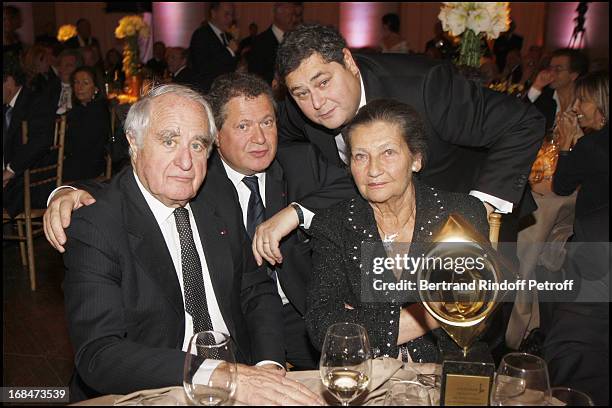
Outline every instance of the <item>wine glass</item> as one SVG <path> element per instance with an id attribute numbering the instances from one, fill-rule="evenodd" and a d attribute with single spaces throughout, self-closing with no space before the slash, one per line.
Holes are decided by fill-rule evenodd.
<path id="1" fill-rule="evenodd" d="M 550 400 L 551 392 L 547 367 L 546 362 L 542 359 L 536 356 L 525 353 L 511 353 L 504 356 L 500 364 L 496 374 L 492 392 L 491 401 L 492 405 L 502 406 L 513 405 L 547 405 Z"/>
<path id="2" fill-rule="evenodd" d="M 334 396 L 340 401 L 342 406 L 347 406 L 367 388 L 371 377 L 372 365 L 372 357 L 367 332 L 361 325 L 350 323 L 337 323 L 328 328 L 323 345 L 320 363 L 320 373 L 323 383 Z"/>
<path id="3" fill-rule="evenodd" d="M 401 381 L 393 384 L 389 389 L 386 394 L 384 402 L 384 406 L 432 406 L 428 388 L 420 383 L 411 381 Z"/>
<path id="4" fill-rule="evenodd" d="M 184 389 L 189 399 L 196 405 L 206 405 L 210 406 L 222 404 L 232 397 L 236 388 L 237 367 L 235 360 L 232 342 L 229 336 L 222 333 L 211 331 L 205 331 L 194 334 L 190 340 L 185 360 L 183 380 Z"/>
<path id="5" fill-rule="evenodd" d="M 571 388 L 563 387 L 552 387 L 551 392 L 552 400 L 550 405 L 554 405 L 552 401 L 557 400 L 567 406 L 593 406 L 595 405 L 591 398 L 586 394 L 580 391 Z"/>

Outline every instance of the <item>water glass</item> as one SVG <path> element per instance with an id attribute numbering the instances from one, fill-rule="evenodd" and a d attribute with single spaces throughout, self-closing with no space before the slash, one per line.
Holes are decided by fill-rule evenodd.
<path id="1" fill-rule="evenodd" d="M 499 406 L 528 405 L 545 405 L 549 404 L 551 392 L 547 367 L 546 362 L 539 357 L 525 353 L 511 353 L 504 356 L 496 373 L 491 398 L 491 404 Z"/>
<path id="2" fill-rule="evenodd" d="M 554 387 L 551 389 L 552 401 L 557 400 L 562 403 L 568 406 L 593 406 L 595 405 L 591 398 L 586 394 L 580 391 L 571 388 L 563 387 Z"/>
<path id="3" fill-rule="evenodd" d="M 195 404 L 208 406 L 219 405 L 229 400 L 235 393 L 237 377 L 237 368 L 231 339 L 227 334 L 211 331 L 205 331 L 194 334 L 190 341 L 185 360 L 183 382 L 184 389 L 190 401 Z"/>

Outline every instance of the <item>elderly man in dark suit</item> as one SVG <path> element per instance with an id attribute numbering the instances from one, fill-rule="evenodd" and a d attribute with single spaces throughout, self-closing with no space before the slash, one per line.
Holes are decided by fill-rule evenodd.
<path id="1" fill-rule="evenodd" d="M 71 382 L 71 397 L 76 400 L 102 393 L 127 393 L 142 389 L 182 384 L 185 349 L 192 334 L 204 330 L 215 330 L 232 336 L 238 361 L 247 364 L 259 362 L 262 368 L 253 368 L 239 364 L 236 400 L 249 403 L 267 403 L 274 401 L 302 404 L 320 402 L 311 394 L 299 391 L 297 386 L 276 373 L 278 364 L 284 364 L 280 302 L 272 281 L 263 269 L 255 268 L 237 211 L 232 221 L 218 217 L 211 190 L 197 195 L 206 174 L 207 160 L 217 133 L 209 106 L 199 93 L 175 84 L 155 88 L 130 109 L 125 126 L 133 164 L 120 173 L 98 195 L 96 203 L 77 212 L 68 230 L 65 256 L 66 274 L 64 287 L 70 337 L 75 349 L 76 372 Z M 202 365 L 202 375 L 211 375 L 210 369 Z"/>
<path id="2" fill-rule="evenodd" d="M 278 47 L 282 40 L 285 33 L 295 28 L 297 7 L 295 3 L 287 2 L 274 3 L 273 12 L 273 23 L 267 30 L 258 35 L 255 39 L 250 52 L 247 57 L 248 63 L 248 71 L 258 75 L 271 84 L 274 77 L 274 64 Z"/>
<path id="3" fill-rule="evenodd" d="M 277 137 L 275 104 L 270 86 L 258 77 L 248 74 L 227 74 L 216 79 L 208 96 L 211 103 L 219 133 L 217 148 L 210 160 L 209 170 L 201 194 L 206 195 L 215 208 L 215 214 L 229 223 L 239 222 L 251 238 L 257 225 L 280 211 L 303 212 L 325 208 L 357 193 L 354 186 L 344 169 L 327 163 L 312 145 L 304 143 L 296 143 L 277 150 Z M 315 369 L 318 364 L 318 354 L 310 344 L 303 319 L 305 313 L 306 291 L 311 272 L 311 251 L 305 235 L 294 232 L 285 238 L 280 246 L 284 256 L 283 263 L 268 267 L 270 274 L 274 276 L 283 305 L 283 315 L 286 355 L 287 360 L 297 369 Z M 45 220 L 59 217 L 59 208 L 64 201 L 68 204 L 67 209 L 72 208 L 72 203 L 79 200 L 79 191 L 52 199 Z M 65 239 L 62 226 L 47 229 L 47 235 L 54 237 L 50 242 L 59 250 Z M 86 197 L 80 197 L 80 204 L 88 204 Z M 319 193 L 304 200 L 301 199 L 315 191 Z"/>
<path id="4" fill-rule="evenodd" d="M 238 43 L 228 32 L 229 28 L 234 17 L 234 4 L 230 2 L 210 2 L 209 20 L 201 25 L 193 34 L 190 42 L 189 51 L 190 64 L 198 76 L 199 83 L 198 87 L 204 92 L 208 92 L 214 79 L 221 74 L 232 72 L 236 69 L 239 58 L 238 53 Z"/>

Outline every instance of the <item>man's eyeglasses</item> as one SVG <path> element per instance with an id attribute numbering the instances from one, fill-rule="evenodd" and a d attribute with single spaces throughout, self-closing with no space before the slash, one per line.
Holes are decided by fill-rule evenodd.
<path id="1" fill-rule="evenodd" d="M 561 65 L 557 65 L 551 66 L 553 65 L 549 66 L 548 65 L 548 69 L 558 73 L 565 71 L 569 71 L 569 68 L 565 67 Z"/>

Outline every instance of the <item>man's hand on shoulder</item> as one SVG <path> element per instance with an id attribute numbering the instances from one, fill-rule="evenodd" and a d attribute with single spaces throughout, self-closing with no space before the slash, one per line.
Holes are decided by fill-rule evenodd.
<path id="1" fill-rule="evenodd" d="M 45 213 L 43 219 L 44 232 L 47 239 L 52 246 L 61 253 L 65 252 L 64 245 L 66 241 L 65 229 L 70 225 L 72 211 L 95 203 L 95 199 L 86 190 L 74 190 L 66 188 L 57 191 L 51 200 Z"/>

